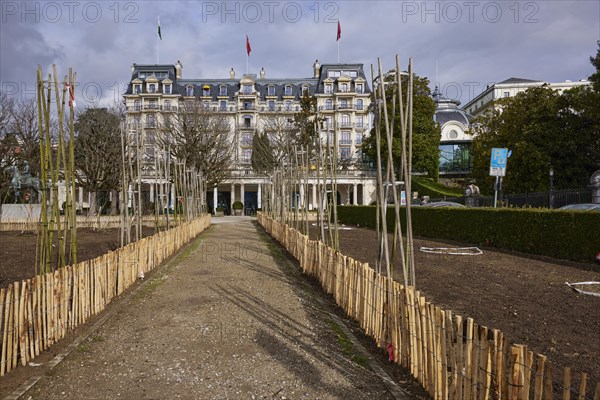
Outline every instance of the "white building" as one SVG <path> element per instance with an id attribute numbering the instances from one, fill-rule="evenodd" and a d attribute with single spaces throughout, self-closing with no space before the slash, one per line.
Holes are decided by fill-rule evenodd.
<path id="1" fill-rule="evenodd" d="M 339 158 L 353 161 L 352 166 L 339 171 L 337 200 L 341 204 L 370 204 L 375 198 L 375 173 L 364 164 L 361 150 L 363 137 L 371 130 L 372 118 L 369 110 L 371 91 L 366 80 L 362 64 L 319 64 L 317 60 L 313 66 L 313 75 L 307 78 L 268 78 L 263 68 L 258 75 L 248 74 L 237 78 L 233 67 L 229 73 L 229 78 L 219 79 L 183 78 L 183 67 L 179 61 L 176 65 L 143 65 L 133 64 L 130 82 L 124 97 L 127 111 L 127 119 L 140 129 L 148 168 L 143 176 L 150 187 L 145 195 L 150 202 L 154 197 L 152 159 L 157 156 L 155 144 L 164 113 L 173 113 L 190 101 L 201 102 L 205 109 L 226 116 L 230 130 L 230 139 L 234 147 L 233 162 L 227 178 L 220 183 L 207 194 L 209 206 L 212 210 L 222 204 L 230 205 L 238 199 L 248 208 L 261 208 L 263 184 L 267 183 L 267 177 L 253 171 L 250 164 L 252 152 L 252 139 L 255 132 L 268 131 L 275 119 L 281 119 L 289 124 L 294 114 L 300 110 L 300 98 L 305 93 L 316 96 L 319 115 L 325 121 L 321 130 L 321 140 L 331 142 L 334 136 L 338 139 Z M 317 176 L 309 179 L 309 193 L 298 192 L 298 202 L 313 210 L 317 205 Z"/>
<path id="2" fill-rule="evenodd" d="M 485 112 L 495 100 L 511 97 L 530 88 L 545 86 L 549 87 L 561 93 L 566 90 L 579 86 L 591 84 L 586 80 L 574 81 L 576 82 L 568 81 L 557 83 L 551 83 L 537 80 L 533 80 L 513 77 L 496 84 L 490 85 L 480 94 L 467 103 L 463 108 L 466 112 L 474 117 L 478 116 Z"/>

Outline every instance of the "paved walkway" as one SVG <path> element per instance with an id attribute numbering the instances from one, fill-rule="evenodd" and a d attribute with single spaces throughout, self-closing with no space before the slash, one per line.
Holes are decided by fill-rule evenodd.
<path id="1" fill-rule="evenodd" d="M 340 344 L 336 322 L 316 299 L 317 295 L 309 286 L 302 284 L 299 272 L 284 259 L 280 251 L 251 218 L 226 217 L 213 219 L 215 224 L 168 264 L 162 267 L 117 307 L 104 323 L 22 397 L 26 399 L 290 399 L 393 399 L 378 375 Z"/>

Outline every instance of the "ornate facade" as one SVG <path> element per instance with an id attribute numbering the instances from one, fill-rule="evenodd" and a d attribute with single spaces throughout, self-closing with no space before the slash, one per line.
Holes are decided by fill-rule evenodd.
<path id="1" fill-rule="evenodd" d="M 223 116 L 229 129 L 229 139 L 233 147 L 232 163 L 226 178 L 207 194 L 209 205 L 214 210 L 219 205 L 227 207 L 237 200 L 242 201 L 247 209 L 261 208 L 263 184 L 268 183 L 268 177 L 257 173 L 251 169 L 252 141 L 255 132 L 268 133 L 274 129 L 288 130 L 290 134 L 294 134 L 292 121 L 294 114 L 300 111 L 300 99 L 306 93 L 316 97 L 319 116 L 324 121 L 320 129 L 321 141 L 331 144 L 337 137 L 338 156 L 346 166 L 338 172 L 338 202 L 342 204 L 369 204 L 374 200 L 375 180 L 373 171 L 364 163 L 361 150 L 363 137 L 368 134 L 372 125 L 372 117 L 369 110 L 371 91 L 365 77 L 362 64 L 320 64 L 317 60 L 313 66 L 313 75 L 307 78 L 267 78 L 264 68 L 257 74 L 245 74 L 238 78 L 233 68 L 229 71 L 229 77 L 222 79 L 205 79 L 183 78 L 183 65 L 179 62 L 174 65 L 145 65 L 133 64 L 130 82 L 124 97 L 126 104 L 128 127 L 135 127 L 135 131 L 140 134 L 145 163 L 142 174 L 145 181 L 151 186 L 156 173 L 154 167 L 156 158 L 161 156 L 157 143 L 165 116 L 177 112 L 191 102 L 198 104 L 208 112 Z M 309 179 L 309 193 L 297 193 L 299 204 L 313 210 L 317 205 L 317 176 Z M 146 195 L 151 202 L 155 196 L 151 187 Z"/>

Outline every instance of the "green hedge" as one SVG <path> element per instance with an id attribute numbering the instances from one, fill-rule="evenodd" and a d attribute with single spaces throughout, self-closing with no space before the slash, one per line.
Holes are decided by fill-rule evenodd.
<path id="1" fill-rule="evenodd" d="M 593 262 L 596 253 L 600 252 L 600 212 L 576 212 L 534 209 L 488 208 L 431 208 L 411 207 L 413 218 L 413 233 L 418 236 L 430 238 L 448 239 L 480 245 L 488 245 L 504 249 L 583 262 Z M 346 206 L 337 208 L 340 223 L 374 228 L 376 211 L 375 206 Z M 388 229 L 393 229 L 395 219 L 394 207 L 389 207 L 387 215 Z M 405 230 L 405 212 L 402 208 L 400 219 Z"/>

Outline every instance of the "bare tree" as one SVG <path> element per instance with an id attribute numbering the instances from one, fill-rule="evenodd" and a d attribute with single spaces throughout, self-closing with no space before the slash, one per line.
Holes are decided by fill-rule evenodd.
<path id="1" fill-rule="evenodd" d="M 120 171 L 121 159 L 120 117 L 112 111 L 104 108 L 88 108 L 77 116 L 77 121 L 74 126 L 77 134 L 75 141 L 75 160 L 77 181 L 79 185 L 93 194 L 90 206 L 90 213 L 96 213 L 96 195 L 98 191 L 113 191 L 118 189 L 121 175 Z"/>
<path id="2" fill-rule="evenodd" d="M 8 126 L 8 130 L 15 135 L 19 144 L 18 148 L 15 152 L 19 154 L 20 160 L 30 162 L 31 170 L 32 175 L 38 175 L 40 170 L 39 160 L 40 158 L 39 151 L 39 139 L 38 120 L 37 105 L 34 99 L 30 99 L 22 102 L 15 102 L 10 109 L 10 122 Z"/>
<path id="3" fill-rule="evenodd" d="M 180 107 L 178 111 L 168 118 L 164 118 L 163 125 L 164 136 L 157 138 L 174 159 L 184 163 L 189 167 L 195 168 L 197 172 L 202 174 L 208 188 L 212 188 L 220 182 L 228 175 L 231 165 L 234 146 L 232 146 L 230 134 L 230 127 L 224 114 L 208 110 L 200 102 L 187 102 L 184 107 Z"/>
<path id="4" fill-rule="evenodd" d="M 14 100 L 8 97 L 5 93 L 0 91 L 0 139 L 2 139 L 9 133 L 8 130 L 10 123 L 12 110 L 14 106 Z"/>

